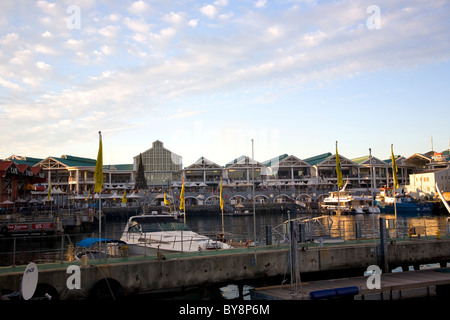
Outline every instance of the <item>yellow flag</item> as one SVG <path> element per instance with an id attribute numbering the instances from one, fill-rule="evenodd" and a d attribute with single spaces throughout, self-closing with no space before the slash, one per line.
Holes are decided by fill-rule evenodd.
<path id="1" fill-rule="evenodd" d="M 95 186 L 94 191 L 97 193 L 101 193 L 101 192 L 103 185 L 103 164 L 102 145 L 102 141 L 101 132 L 99 132 L 100 137 L 98 154 L 97 159 L 94 175 L 95 181 Z"/>
<path id="2" fill-rule="evenodd" d="M 343 180 L 342 173 L 339 156 L 337 146 L 337 141 L 336 144 L 336 167 L 337 179 L 338 187 L 341 187 L 343 184 Z"/>
<path id="3" fill-rule="evenodd" d="M 50 201 L 51 193 L 51 187 L 52 189 L 51 185 L 51 181 L 49 180 L 48 195 L 47 200 Z"/>
<path id="4" fill-rule="evenodd" d="M 180 195 L 180 205 L 179 207 L 180 211 L 183 210 L 185 210 L 185 205 L 184 201 L 185 203 L 184 194 L 184 180 L 182 177 L 182 187 Z"/>
<path id="5" fill-rule="evenodd" d="M 166 193 L 164 193 L 164 204 L 169 205 L 170 205 L 170 203 L 167 198 L 166 195 Z"/>
<path id="6" fill-rule="evenodd" d="M 394 185 L 395 188 L 399 188 L 399 184 L 397 175 L 398 169 L 396 164 L 395 157 L 393 151 L 393 146 L 391 143 L 391 151 L 392 169 L 393 173 Z"/>
<path id="7" fill-rule="evenodd" d="M 223 193 L 222 195 L 223 190 L 222 181 L 222 177 L 220 180 L 220 207 L 222 211 L 224 206 Z"/>
<path id="8" fill-rule="evenodd" d="M 126 190 L 124 190 L 124 195 L 123 193 L 122 201 L 123 203 L 127 203 L 126 194 Z"/>

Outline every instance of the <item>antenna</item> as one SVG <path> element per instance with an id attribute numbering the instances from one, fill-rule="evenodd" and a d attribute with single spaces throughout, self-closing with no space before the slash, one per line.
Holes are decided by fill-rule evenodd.
<path id="1" fill-rule="evenodd" d="M 24 300 L 28 300 L 32 298 L 35 292 L 37 286 L 38 278 L 38 270 L 37 266 L 34 262 L 30 262 L 32 263 L 29 263 L 24 272 L 22 279 L 21 286 L 21 290 L 22 296 Z"/>

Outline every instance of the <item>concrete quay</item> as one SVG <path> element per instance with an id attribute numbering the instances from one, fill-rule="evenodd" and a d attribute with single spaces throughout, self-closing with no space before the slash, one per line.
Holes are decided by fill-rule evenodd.
<path id="1" fill-rule="evenodd" d="M 289 274 L 289 246 L 262 246 L 256 248 L 239 248 L 223 251 L 209 251 L 193 254 L 179 254 L 167 255 L 164 260 L 149 256 L 89 260 L 87 266 L 82 267 L 79 261 L 38 265 L 39 273 L 37 296 L 48 293 L 53 297 L 63 300 L 82 299 L 90 297 L 100 299 L 113 296 L 117 299 L 127 294 L 150 292 L 177 291 L 187 289 L 241 283 L 251 284 L 258 280 L 266 280 L 273 277 L 282 277 Z M 378 244 L 371 241 L 361 241 L 349 243 L 319 246 L 311 243 L 302 243 L 298 245 L 301 274 L 314 273 L 332 273 L 339 272 L 348 276 L 357 274 L 362 275 L 369 265 L 378 265 L 383 269 L 380 259 Z M 414 239 L 406 241 L 390 241 L 387 246 L 387 260 L 390 270 L 400 266 L 419 266 L 420 264 L 439 263 L 443 265 L 450 261 L 450 239 L 428 240 Z M 4 293 L 19 290 L 25 266 L 11 268 L 0 268 L 0 290 Z M 70 266 L 75 266 L 78 271 L 73 271 Z M 78 289 L 72 286 L 78 281 Z"/>

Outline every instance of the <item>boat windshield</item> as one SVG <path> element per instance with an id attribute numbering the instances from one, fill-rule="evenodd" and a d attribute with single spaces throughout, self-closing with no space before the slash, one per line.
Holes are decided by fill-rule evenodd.
<path id="1" fill-rule="evenodd" d="M 133 219 L 130 225 L 128 232 L 142 232 L 146 233 L 148 232 L 175 231 L 190 231 L 189 227 L 182 222 L 170 217 L 144 217 L 137 219 Z"/>

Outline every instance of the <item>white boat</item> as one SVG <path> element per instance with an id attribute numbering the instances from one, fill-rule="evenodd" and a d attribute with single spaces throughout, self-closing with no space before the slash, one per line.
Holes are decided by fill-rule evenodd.
<path id="1" fill-rule="evenodd" d="M 189 252 L 200 252 L 204 250 L 221 249 L 231 249 L 230 245 L 220 241 L 213 240 L 206 236 L 200 235 L 190 230 L 188 226 L 183 223 L 182 219 L 176 219 L 176 216 L 165 214 L 158 214 L 156 215 L 139 215 L 130 217 L 126 225 L 122 235 L 121 240 L 126 242 L 128 247 L 128 253 L 131 255 L 136 255 L 164 253 Z"/>
<path id="2" fill-rule="evenodd" d="M 341 190 L 339 193 L 339 197 L 337 191 L 330 192 L 329 196 L 325 198 L 321 205 L 321 207 L 328 210 L 328 211 L 337 212 L 338 210 L 342 213 L 354 213 L 358 214 L 367 213 L 380 213 L 380 209 L 376 206 L 372 206 L 372 198 L 363 194 L 361 195 L 353 195 L 351 191 Z"/>

